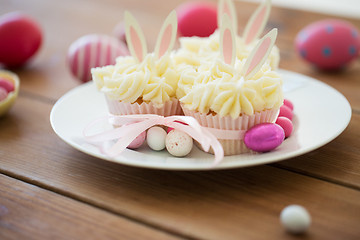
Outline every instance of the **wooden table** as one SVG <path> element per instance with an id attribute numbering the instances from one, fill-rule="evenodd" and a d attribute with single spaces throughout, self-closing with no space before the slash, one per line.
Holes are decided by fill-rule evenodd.
<path id="1" fill-rule="evenodd" d="M 182 1 L 84 0 L 75 1 L 71 0 L 54 1 L 36 0 L 21 1 L 13 0 L 2 0 L 0 14 L 15 10 L 21 10 L 35 17 L 42 24 L 45 35 L 45 42 L 39 54 L 25 68 L 13 70 L 21 77 L 21 91 L 16 103 L 8 114 L 0 120 L 0 239 L 208 239 L 360 239 L 360 76 L 360 63 L 359 58 L 343 72 L 331 73 L 317 71 L 302 61 L 294 52 L 293 41 L 299 30 L 310 23 L 330 16 L 273 7 L 267 29 L 274 27 L 280 29 L 277 44 L 281 50 L 281 68 L 301 73 L 319 79 L 344 94 L 351 104 L 353 113 L 349 126 L 341 135 L 327 145 L 304 155 L 278 163 L 253 167 L 218 171 L 164 171 L 130 167 L 105 161 L 89 156 L 70 147 L 56 136 L 49 123 L 49 115 L 53 105 L 64 93 L 80 84 L 70 74 L 65 61 L 68 45 L 81 36 L 91 33 L 111 34 L 114 27 L 123 17 L 124 10 L 128 9 L 136 16 L 143 27 L 151 50 L 158 30 L 163 20 L 170 11 L 179 5 Z M 282 209 L 289 204 L 299 204 L 305 206 L 311 214 L 313 222 L 307 234 L 295 237 L 285 232 L 279 221 L 279 215 Z M 240 31 L 256 6 L 250 3 L 236 2 Z M 360 20 L 347 19 L 359 28 Z"/>

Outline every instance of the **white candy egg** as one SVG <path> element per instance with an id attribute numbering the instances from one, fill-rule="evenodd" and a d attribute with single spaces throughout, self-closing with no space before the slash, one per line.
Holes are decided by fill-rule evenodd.
<path id="1" fill-rule="evenodd" d="M 283 209 L 280 215 L 280 220 L 281 222 L 288 232 L 296 234 L 300 234 L 305 232 L 309 227 L 311 223 L 311 217 L 307 210 L 303 207 L 299 205 L 289 205 Z"/>
<path id="2" fill-rule="evenodd" d="M 147 139 L 146 139 L 148 146 L 152 149 L 156 151 L 160 151 L 164 149 L 165 147 L 165 139 L 167 134 L 166 132 L 163 128 L 156 126 L 155 127 L 151 127 L 147 132 Z"/>
<path id="3" fill-rule="evenodd" d="M 166 139 L 166 148 L 171 155 L 178 157 L 183 157 L 189 154 L 192 149 L 193 145 L 193 139 L 187 134 L 181 131 L 176 130 L 172 130 L 167 134 Z"/>

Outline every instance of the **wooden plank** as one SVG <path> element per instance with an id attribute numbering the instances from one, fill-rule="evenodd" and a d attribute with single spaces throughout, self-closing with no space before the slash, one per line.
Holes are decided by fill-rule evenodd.
<path id="1" fill-rule="evenodd" d="M 352 117 L 352 119 L 347 129 L 336 139 L 325 146 L 302 156 L 294 158 L 290 160 L 281 162 L 274 165 L 280 166 L 299 172 L 324 179 L 353 187 L 360 190 L 360 132 L 360 115 L 355 113 Z"/>
<path id="2" fill-rule="evenodd" d="M 158 228 L 190 237 L 212 239 L 236 239 L 240 236 L 246 239 L 257 239 L 266 235 L 278 239 L 285 239 L 289 237 L 280 225 L 278 219 L 281 209 L 289 204 L 297 203 L 306 206 L 313 215 L 313 224 L 308 237 L 322 239 L 357 239 L 360 233 L 357 225 L 360 219 L 360 192 L 352 189 L 274 167 L 268 166 L 210 172 L 174 172 L 127 167 L 90 157 L 66 145 L 52 133 L 48 121 L 50 105 L 26 98 L 21 97 L 8 116 L 0 121 L 2 132 L 0 136 L 1 161 L 0 170 L 4 173 L 93 205 L 117 213 Z M 354 177 L 343 176 L 329 172 L 327 177 L 359 186 L 355 171 Z M 327 159 L 326 150 L 322 156 L 319 152 L 316 158 Z M 306 174 L 317 177 L 317 170 Z M 337 150 L 342 151 L 341 143 Z M 345 136 L 352 133 L 344 132 Z M 358 117 L 352 120 L 359 121 Z M 347 161 L 356 161 L 351 158 Z M 325 163 L 331 165 L 330 161 Z"/>
<path id="3" fill-rule="evenodd" d="M 168 234 L 155 230 L 121 217 L 65 197 L 57 194 L 6 176 L 0 174 L 0 239 L 86 239 L 179 239 Z"/>

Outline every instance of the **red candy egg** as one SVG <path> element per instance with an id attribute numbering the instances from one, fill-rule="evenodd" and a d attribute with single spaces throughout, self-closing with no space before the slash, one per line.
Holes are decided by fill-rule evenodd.
<path id="1" fill-rule="evenodd" d="M 178 27 L 178 31 L 181 36 L 187 37 L 196 36 L 203 37 L 207 37 L 215 31 L 217 27 L 217 9 L 215 5 L 207 3 L 195 2 L 189 2 L 191 3 L 186 3 L 182 5 L 177 8 Z"/>
<path id="2" fill-rule="evenodd" d="M 114 64 L 116 57 L 121 56 L 129 55 L 128 49 L 124 43 L 116 39 L 116 38 L 104 35 L 87 35 L 80 38 L 73 43 L 71 45 L 68 51 L 68 63 L 71 71 L 73 75 L 83 82 L 91 81 L 91 68 Z"/>
<path id="3" fill-rule="evenodd" d="M 299 32 L 296 38 L 295 44 L 298 52 L 305 60 L 313 64 L 320 69 L 331 70 L 342 68 L 351 61 L 358 57 L 360 46 L 360 38 L 358 29 L 349 22 L 335 19 L 329 19 L 316 22 L 309 25 Z"/>
<path id="4" fill-rule="evenodd" d="M 28 61 L 37 51 L 40 47 L 42 42 L 42 32 L 40 27 L 38 23 L 30 17 L 26 15 L 19 12 L 13 12 L 4 15 L 0 17 L 0 63 L 7 67 L 18 67 L 22 65 Z"/>

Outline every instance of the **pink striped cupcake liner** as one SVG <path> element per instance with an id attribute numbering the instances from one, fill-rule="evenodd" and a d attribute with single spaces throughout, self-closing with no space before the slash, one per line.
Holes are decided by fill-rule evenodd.
<path id="1" fill-rule="evenodd" d="M 252 115 L 243 115 L 235 119 L 230 116 L 222 117 L 215 115 L 209 114 L 205 114 L 195 111 L 186 109 L 185 107 L 182 107 L 185 116 L 191 116 L 195 118 L 201 125 L 205 127 L 218 129 L 229 130 L 245 130 L 245 131 L 258 124 L 268 122 L 275 122 L 279 112 L 279 109 L 275 109 L 265 110 L 260 112 L 256 112 Z M 232 140 L 218 139 L 222 146 L 224 150 L 224 155 L 228 156 L 231 155 L 235 155 L 244 153 L 251 152 L 251 150 L 247 148 L 242 139 L 236 140 Z M 201 148 L 197 143 L 197 145 L 201 150 Z"/>
<path id="2" fill-rule="evenodd" d="M 163 106 L 159 108 L 152 103 L 143 102 L 140 104 L 136 102 L 134 103 L 123 102 L 118 100 L 111 100 L 106 97 L 107 103 L 108 105 L 109 113 L 115 115 L 122 115 L 145 114 L 155 114 L 167 117 L 168 116 L 179 115 L 183 115 L 182 108 L 181 108 L 178 100 L 174 98 L 169 101 L 165 102 Z"/>

